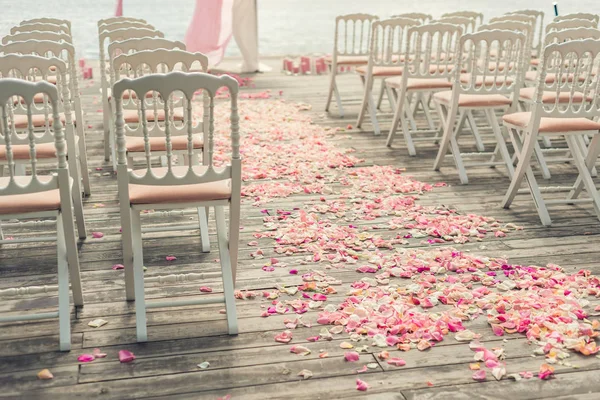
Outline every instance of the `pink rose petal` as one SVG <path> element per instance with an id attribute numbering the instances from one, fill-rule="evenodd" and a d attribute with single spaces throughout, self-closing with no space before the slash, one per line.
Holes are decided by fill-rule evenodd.
<path id="1" fill-rule="evenodd" d="M 91 354 L 83 354 L 79 356 L 77 360 L 80 362 L 85 362 L 83 363 L 91 362 L 95 360 L 95 356 Z"/>
<path id="2" fill-rule="evenodd" d="M 200 292 L 207 293 L 211 293 L 213 291 L 212 288 L 204 286 L 202 286 L 199 288 Z"/>
<path id="3" fill-rule="evenodd" d="M 350 351 L 349 352 L 345 352 L 344 355 L 345 360 L 349 362 L 355 362 L 359 360 L 360 357 L 358 352 Z"/>
<path id="4" fill-rule="evenodd" d="M 165 257 L 166 261 L 172 261 L 177 260 L 177 257 L 172 255 L 169 255 Z"/>
<path id="5" fill-rule="evenodd" d="M 120 270 L 124 269 L 124 266 L 121 264 L 116 264 L 112 266 L 112 269 L 115 270 Z"/>
<path id="6" fill-rule="evenodd" d="M 122 363 L 127 363 L 132 361 L 136 358 L 134 354 L 130 351 L 126 350 L 120 350 L 118 353 L 119 361 Z"/>
<path id="7" fill-rule="evenodd" d="M 369 387 L 369 385 L 365 382 L 360 379 L 357 379 L 356 382 L 356 389 L 359 391 L 367 391 L 367 390 Z"/>
<path id="8" fill-rule="evenodd" d="M 105 235 L 101 232 L 92 232 L 92 237 L 95 238 L 103 238 L 104 236 Z"/>

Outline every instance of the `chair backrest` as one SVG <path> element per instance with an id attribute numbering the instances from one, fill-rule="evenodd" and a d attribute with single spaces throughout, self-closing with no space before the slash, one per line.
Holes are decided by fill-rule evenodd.
<path id="1" fill-rule="evenodd" d="M 568 19 L 564 20 L 558 21 L 550 23 L 546 27 L 546 34 L 552 32 L 566 29 L 581 28 L 597 28 L 597 23 L 593 21 L 585 19 Z"/>
<path id="2" fill-rule="evenodd" d="M 537 84 L 535 118 L 544 117 L 579 117 L 594 118 L 600 116 L 600 81 L 594 72 L 600 62 L 600 40 L 587 39 L 551 44 L 545 47 L 539 68 L 540 72 Z M 557 97 L 555 102 L 542 101 L 543 91 L 550 91 L 570 96 L 568 103 L 564 98 L 559 102 Z M 551 74 L 557 78 L 549 81 L 545 77 Z"/>
<path id="3" fill-rule="evenodd" d="M 406 80 L 410 78 L 446 78 L 451 76 L 458 56 L 456 52 L 459 47 L 459 42 L 462 35 L 462 28 L 458 25 L 439 23 L 433 23 L 412 27 L 408 29 L 409 56 L 405 58 L 404 68 L 402 76 Z"/>
<path id="4" fill-rule="evenodd" d="M 103 24 L 98 27 L 99 34 L 106 31 L 111 31 L 119 29 L 134 28 L 144 28 L 156 30 L 154 26 L 145 22 L 131 21 L 117 21 L 119 22 L 114 22 L 110 24 Z"/>
<path id="5" fill-rule="evenodd" d="M 532 48 L 531 44 L 533 37 L 533 31 L 534 27 L 532 24 L 534 20 L 530 19 L 528 22 L 524 22 L 508 20 L 503 20 L 481 25 L 479 30 L 508 30 L 523 33 L 526 37 L 527 46 L 522 53 L 522 58 L 520 61 L 524 66 L 528 66 L 528 60 L 530 60 Z"/>
<path id="6" fill-rule="evenodd" d="M 80 99 L 77 75 L 77 71 L 75 61 L 75 50 L 72 44 L 65 42 L 58 42 L 47 40 L 27 40 L 29 41 L 7 43 L 0 46 L 0 53 L 7 54 L 13 53 L 26 54 L 31 54 L 45 57 L 49 56 L 58 58 L 64 60 L 67 66 L 68 74 L 66 78 L 66 83 L 68 88 L 71 93 L 71 100 L 80 105 Z"/>
<path id="7" fill-rule="evenodd" d="M 102 25 L 106 25 L 111 24 L 117 22 L 122 22 L 126 21 L 135 22 L 140 22 L 144 23 L 148 22 L 146 20 L 132 17 L 128 17 L 121 16 L 117 17 L 112 17 L 104 19 L 102 19 L 97 22 L 97 26 L 99 27 Z"/>
<path id="8" fill-rule="evenodd" d="M 60 179 L 60 185 L 68 184 L 67 147 L 60 120 L 58 107 L 59 99 L 57 88 L 48 82 L 28 82 L 24 80 L 11 78 L 0 79 L 0 102 L 1 112 L 0 135 L 5 145 L 7 164 L 8 162 L 9 181 L 7 185 L 0 188 L 0 195 L 12 195 L 34 193 L 58 188 Z M 34 104 L 34 96 L 41 92 L 48 100 L 48 104 L 51 110 L 53 122 L 52 128 L 58 161 L 58 175 L 39 175 L 37 166 L 36 151 L 37 136 L 34 131 L 34 127 L 31 117 L 31 108 Z M 15 158 L 13 152 L 13 139 L 18 136 L 14 115 L 12 108 L 15 103 L 26 105 L 28 118 L 26 128 L 22 130 L 20 134 L 26 137 L 26 141 L 30 148 L 31 176 L 29 179 L 15 175 Z M 66 181 L 60 178 L 67 177 Z"/>
<path id="9" fill-rule="evenodd" d="M 515 99 L 523 78 L 522 54 L 527 45 L 526 38 L 523 33 L 504 30 L 486 30 L 471 34 L 465 34 L 460 39 L 461 59 L 457 61 L 455 68 L 454 94 L 460 93 L 475 94 L 502 94 L 510 96 Z M 460 74 L 464 71 L 465 75 Z"/>
<path id="10" fill-rule="evenodd" d="M 57 106 L 60 111 L 64 112 L 67 131 L 67 135 L 73 135 L 73 128 L 71 110 L 70 91 L 67 84 L 67 78 L 68 66 L 64 61 L 55 57 L 49 58 L 28 54 L 7 54 L 0 57 L 0 75 L 2 79 L 7 78 L 13 78 L 31 81 L 41 80 L 46 81 L 49 75 L 57 75 L 56 87 L 58 88 L 59 101 Z M 36 140 L 39 143 L 45 143 L 54 141 L 53 133 L 50 129 L 50 123 L 52 115 L 50 114 L 49 99 L 45 96 L 41 102 L 38 98 L 31 106 L 23 102 L 16 102 L 10 112 L 13 114 L 25 114 L 29 112 L 32 114 L 44 116 L 44 129 L 42 134 L 37 133 Z M 12 144 L 28 144 L 27 138 L 17 135 L 12 137 Z M 41 131 L 37 127 L 35 131 Z"/>
<path id="11" fill-rule="evenodd" d="M 419 25 L 419 22 L 413 19 L 403 18 L 395 18 L 374 22 L 369 55 L 368 70 L 370 75 L 373 66 L 396 67 L 401 67 L 404 63 L 404 58 L 407 57 L 408 49 L 408 32 L 409 28 Z"/>
<path id="12" fill-rule="evenodd" d="M 65 25 L 69 31 L 67 32 L 70 36 L 72 34 L 71 27 L 71 21 L 64 19 L 51 18 L 47 18 L 43 17 L 45 18 L 37 18 L 26 20 L 21 21 L 19 25 L 25 25 L 39 23 L 48 24 L 61 25 Z"/>
<path id="13" fill-rule="evenodd" d="M 574 28 L 572 29 L 567 29 L 555 31 L 548 33 L 545 38 L 544 43 L 544 47 L 550 44 L 555 43 L 562 43 L 567 41 L 587 39 L 600 39 L 600 29 L 592 28 Z"/>
<path id="14" fill-rule="evenodd" d="M 126 183 L 149 185 L 185 185 L 212 182 L 232 178 L 232 191 L 239 190 L 241 183 L 241 172 L 239 118 L 237 105 L 238 91 L 238 84 L 236 80 L 226 75 L 218 77 L 210 74 L 197 73 L 172 72 L 167 74 L 155 74 L 133 79 L 123 79 L 115 84 L 114 89 L 116 104 L 116 131 L 118 154 L 118 170 L 119 188 L 127 188 Z M 191 162 L 184 176 L 177 176 L 173 170 L 171 136 L 171 112 L 165 100 L 165 128 L 164 132 L 167 162 L 167 172 L 161 176 L 156 176 L 152 169 L 151 153 L 146 119 L 142 121 L 146 161 L 145 172 L 139 171 L 128 171 L 127 166 L 123 111 L 121 100 L 123 93 L 129 90 L 135 92 L 138 98 L 143 98 L 149 92 L 156 92 L 159 97 L 166 99 L 176 96 L 183 96 L 185 105 L 184 129 L 187 133 L 187 154 L 190 160 L 194 158 L 193 133 L 193 107 L 198 104 L 193 100 L 195 92 L 202 90 L 208 97 L 209 107 L 204 109 L 204 120 L 209 121 L 207 139 L 208 155 L 204 174 L 198 174 Z M 217 90 L 224 86 L 229 90 L 231 105 L 230 123 L 231 135 L 231 164 L 215 168 L 212 161 L 214 149 L 214 101 Z"/>
<path id="15" fill-rule="evenodd" d="M 433 21 L 443 23 L 456 25 L 461 27 L 464 33 L 471 33 L 475 32 L 477 25 L 477 20 L 471 17 L 461 16 L 442 16 L 440 19 Z"/>
<path id="16" fill-rule="evenodd" d="M 48 23 L 31 23 L 12 27 L 10 30 L 10 34 L 14 34 L 18 33 L 36 31 L 45 31 L 61 33 L 70 34 L 70 30 L 67 26 Z"/>
<path id="17" fill-rule="evenodd" d="M 18 33 L 11 35 L 7 35 L 2 38 L 2 44 L 6 44 L 11 42 L 15 42 L 31 40 L 42 40 L 59 41 L 63 41 L 68 43 L 72 43 L 72 39 L 71 35 L 65 33 L 61 33 L 49 31 L 31 31 L 27 32 Z"/>
<path id="18" fill-rule="evenodd" d="M 114 59 L 112 69 L 115 73 L 115 82 L 123 78 L 120 71 L 125 71 L 125 78 L 135 78 L 158 73 L 167 73 L 177 71 L 187 72 L 194 70 L 204 72 L 208 71 L 208 57 L 200 52 L 193 53 L 181 50 L 156 49 L 158 50 L 148 50 L 127 54 L 121 54 Z M 121 101 L 133 105 L 141 114 L 142 102 L 157 115 L 159 107 L 163 107 L 164 99 L 155 94 L 153 97 L 139 97 L 131 95 Z M 164 135 L 164 125 L 156 117 L 153 123 L 149 124 L 152 128 L 147 131 L 153 136 Z M 126 125 L 126 129 L 129 135 L 143 136 L 142 126 L 138 123 L 137 126 Z M 172 110 L 183 103 L 183 98 L 178 100 L 170 97 L 168 106 Z M 194 132 L 202 132 L 206 126 L 198 124 L 193 126 Z M 181 134 L 186 132 L 174 124 L 170 127 Z M 208 97 L 205 96 L 205 107 L 208 107 Z"/>
<path id="19" fill-rule="evenodd" d="M 377 16 L 368 14 L 349 14 L 336 17 L 335 24 L 335 29 L 333 59 L 333 66 L 337 65 L 337 56 L 368 56 L 372 33 L 373 23 L 379 19 Z"/>
<path id="20" fill-rule="evenodd" d="M 470 18 L 474 20 L 476 25 L 478 24 L 482 24 L 483 22 L 484 17 L 483 13 L 481 13 L 473 11 L 455 11 L 457 12 L 453 12 L 442 14 L 441 18 L 443 19 L 449 17 L 463 17 Z"/>
<path id="21" fill-rule="evenodd" d="M 596 28 L 600 18 L 599 15 L 595 14 L 587 13 L 574 13 L 570 14 L 567 14 L 562 16 L 558 16 L 554 18 L 554 21 L 557 22 L 574 19 L 582 19 L 589 20 L 595 22 L 596 26 L 595 25 Z"/>
<path id="22" fill-rule="evenodd" d="M 540 10 L 534 10 L 527 9 L 523 10 L 519 10 L 507 13 L 506 15 L 522 15 L 535 17 L 534 36 L 533 43 L 533 48 L 536 52 L 537 56 L 541 54 L 542 47 L 544 39 L 544 21 L 545 13 Z"/>
<path id="23" fill-rule="evenodd" d="M 433 18 L 430 14 L 420 13 L 402 13 L 404 14 L 400 14 L 394 15 L 390 17 L 391 19 L 400 18 L 407 18 L 417 20 L 420 24 L 424 24 L 429 22 L 433 20 Z"/>
<path id="24" fill-rule="evenodd" d="M 109 60 L 109 83 L 111 87 L 115 82 L 114 58 L 122 54 L 127 54 L 140 51 L 149 50 L 165 49 L 170 50 L 176 49 L 185 50 L 186 46 L 183 42 L 170 40 L 156 37 L 142 37 L 119 41 L 115 41 L 109 44 L 108 48 Z M 208 70 L 204 68 L 203 71 L 205 72 Z"/>

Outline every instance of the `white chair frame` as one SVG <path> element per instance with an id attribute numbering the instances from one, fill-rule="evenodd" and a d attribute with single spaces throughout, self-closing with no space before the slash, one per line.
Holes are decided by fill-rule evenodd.
<path id="1" fill-rule="evenodd" d="M 434 166 L 434 170 L 439 170 L 448 151 L 451 150 L 461 183 L 468 184 L 468 179 L 463 156 L 478 155 L 485 155 L 485 152 L 461 154 L 457 139 L 461 132 L 469 111 L 479 110 L 485 112 L 488 122 L 492 128 L 496 142 L 496 147 L 488 162 L 469 163 L 469 165 L 481 165 L 490 166 L 505 165 L 510 178 L 514 171 L 511 157 L 506 146 L 505 139 L 495 114 L 495 110 L 515 110 L 518 90 L 521 86 L 523 49 L 527 46 L 526 36 L 522 33 L 502 30 L 491 30 L 463 35 L 460 42 L 461 57 L 456 60 L 454 83 L 449 103 L 443 104 L 433 97 L 444 124 L 444 132 Z M 511 100 L 508 105 L 485 105 L 459 106 L 460 95 L 501 95 Z M 466 71 L 468 79 L 462 79 L 462 71 Z M 496 161 L 497 154 L 502 160 Z M 477 83 L 478 77 L 482 83 Z M 497 54 L 492 54 L 497 49 Z"/>
<path id="2" fill-rule="evenodd" d="M 600 20 L 600 16 L 598 14 L 584 13 L 573 13 L 571 14 L 567 14 L 562 16 L 558 16 L 554 18 L 554 22 L 558 22 L 567 20 L 580 19 L 588 20 L 592 21 L 597 25 L 593 27 L 597 27 L 598 24 Z"/>
<path id="3" fill-rule="evenodd" d="M 386 85 L 395 91 L 396 107 L 386 145 L 391 147 L 397 127 L 401 127 L 409 155 L 416 156 L 415 141 L 432 141 L 431 137 L 414 138 L 413 133 L 436 133 L 434 140 L 438 138 L 437 134 L 441 133 L 441 129 L 435 127 L 429 111 L 429 95 L 434 92 L 451 88 L 450 79 L 453 75 L 456 53 L 459 47 L 459 40 L 463 32 L 461 27 L 453 24 L 431 23 L 426 25 L 411 27 L 408 31 L 409 51 L 410 57 L 405 57 L 402 77 L 390 78 L 386 79 Z M 429 125 L 429 130 L 414 130 L 412 133 L 410 125 L 415 124 L 412 115 L 419 104 L 421 104 Z M 439 81 L 448 83 L 448 85 L 431 85 L 424 84 L 412 89 L 408 83 L 412 80 L 428 80 L 432 83 Z M 411 108 L 410 99 L 414 95 L 415 108 Z"/>
<path id="4" fill-rule="evenodd" d="M 364 92 L 362 101 L 356 124 L 356 128 L 361 128 L 367 112 L 372 124 L 375 135 L 380 135 L 381 132 L 377 118 L 376 107 L 372 92 L 375 79 L 381 80 L 393 76 L 401 76 L 401 69 L 404 64 L 404 58 L 408 56 L 408 44 L 407 33 L 408 29 L 419 24 L 417 20 L 405 18 L 397 18 L 379 21 L 375 21 L 372 26 L 371 42 L 369 46 L 369 60 L 364 74 L 358 73 L 364 88 Z M 374 69 L 380 67 L 388 68 L 400 71 L 400 73 L 374 75 Z M 395 104 L 393 99 L 393 95 L 389 91 L 388 98 L 392 105 L 392 109 L 395 109 Z M 385 82 L 381 83 L 385 88 Z"/>
<path id="5" fill-rule="evenodd" d="M 344 117 L 344 111 L 336 79 L 338 69 L 340 65 L 344 65 L 356 66 L 368 64 L 369 48 L 371 40 L 372 29 L 373 23 L 379 19 L 377 16 L 368 14 L 349 14 L 336 17 L 335 23 L 334 46 L 331 64 L 329 65 L 330 75 L 330 81 L 325 109 L 328 113 L 333 96 L 335 97 L 340 117 Z M 364 57 L 364 62 L 348 64 L 343 61 L 344 57 Z"/>
<path id="6" fill-rule="evenodd" d="M 15 26 L 10 29 L 10 34 L 14 35 L 14 34 L 26 32 L 37 31 L 47 31 L 52 32 L 69 34 L 70 36 L 70 31 L 68 27 L 64 25 L 60 25 L 48 23 L 44 23 L 38 22 L 40 23 L 31 23 L 23 25 Z"/>
<path id="7" fill-rule="evenodd" d="M 70 37 L 72 34 L 71 21 L 65 19 L 47 18 L 37 18 L 26 20 L 21 21 L 18 25 L 27 25 L 40 23 L 45 24 L 62 25 L 66 26 L 67 30 L 66 34 L 67 33 Z"/>
<path id="8" fill-rule="evenodd" d="M 420 24 L 425 24 L 431 22 L 433 19 L 432 15 L 424 13 L 413 12 L 411 13 L 405 13 L 401 14 L 393 15 L 390 17 L 391 19 L 400 18 L 405 18 L 417 20 Z"/>
<path id="9" fill-rule="evenodd" d="M 563 30 L 567 29 L 584 28 L 597 28 L 597 23 L 593 21 L 585 19 L 577 19 L 568 19 L 556 21 L 551 23 L 546 26 L 546 35 L 551 32 Z"/>
<path id="10" fill-rule="evenodd" d="M 76 59 L 74 46 L 66 42 L 57 42 L 49 40 L 30 40 L 22 42 L 13 42 L 0 46 L 0 53 L 12 53 L 31 54 L 38 55 L 43 57 L 49 55 L 65 60 L 68 70 L 68 88 L 71 94 L 70 98 L 73 103 L 73 107 L 75 112 L 76 129 L 78 138 L 79 154 L 79 160 L 81 167 L 82 192 L 87 196 L 91 195 L 91 187 L 89 177 L 89 173 L 87 155 L 87 148 L 85 134 L 85 126 L 81 101 L 77 71 L 75 61 Z"/>
<path id="11" fill-rule="evenodd" d="M 109 84 L 106 71 L 110 69 L 110 64 L 106 58 L 105 47 L 106 40 L 109 45 L 112 41 L 146 37 L 154 37 L 163 38 L 164 34 L 153 29 L 145 28 L 139 28 L 131 27 L 129 28 L 122 28 L 114 30 L 103 30 L 99 35 L 99 47 L 100 69 L 102 90 L 103 112 L 104 137 L 105 159 L 107 162 L 110 158 L 111 153 L 110 140 L 110 107 L 108 99 L 109 95 Z"/>
<path id="12" fill-rule="evenodd" d="M 536 94 L 536 100 L 532 108 L 529 121 L 525 127 L 517 126 L 510 122 L 510 115 L 504 116 L 504 123 L 509 128 L 519 163 L 501 205 L 505 208 L 509 208 L 514 198 L 520 191 L 521 182 L 525 179 L 543 225 L 549 226 L 552 222 L 547 209 L 547 205 L 592 202 L 597 215 L 600 220 L 600 196 L 591 176 L 591 172 L 600 153 L 600 123 L 585 130 L 579 125 L 564 132 L 553 131 L 543 133 L 539 131 L 544 118 L 597 120 L 600 115 L 600 82 L 594 74 L 594 69 L 600 61 L 600 40 L 586 39 L 548 45 L 544 50 Z M 539 135 L 564 136 L 579 174 L 574 186 L 548 188 L 549 191 L 569 191 L 565 200 L 544 200 L 542 193 L 547 190 L 539 187 L 530 165 L 530 160 Z M 558 93 L 568 93 L 571 101 L 561 102 L 557 99 L 553 103 L 541 101 L 544 91 L 554 91 Z M 558 79 L 548 83 L 545 78 L 549 72 L 560 76 L 581 76 L 585 79 Z M 588 150 L 582 143 L 583 137 L 589 135 L 593 137 Z M 591 198 L 585 199 L 578 199 L 579 194 L 585 188 Z"/>
<path id="13" fill-rule="evenodd" d="M 532 43 L 533 49 L 536 56 L 540 55 L 543 48 L 544 38 L 544 21 L 545 13 L 540 10 L 535 10 L 525 9 L 523 10 L 519 10 L 507 13 L 506 15 L 519 15 L 530 16 L 535 17 L 534 36 L 534 40 Z"/>
<path id="14" fill-rule="evenodd" d="M 28 31 L 11 35 L 7 35 L 2 38 L 2 44 L 7 44 L 12 42 L 16 42 L 32 40 L 45 40 L 56 41 L 58 42 L 63 41 L 72 44 L 72 38 L 69 34 L 50 31 Z"/>
<path id="15" fill-rule="evenodd" d="M 59 347 L 61 351 L 70 351 L 71 345 L 69 291 L 69 279 L 75 307 L 84 306 L 72 209 L 70 179 L 66 156 L 67 148 L 59 116 L 58 103 L 61 101 L 56 87 L 48 82 L 33 83 L 18 79 L 5 78 L 0 80 L 0 103 L 2 114 L 2 124 L 0 128 L 0 134 L 5 140 L 10 174 L 7 185 L 0 188 L 0 196 L 11 195 L 38 194 L 42 196 L 49 190 L 59 189 L 61 209 L 52 211 L 42 211 L 0 215 L 1 219 L 32 219 L 54 217 L 57 221 L 57 236 L 53 238 L 38 238 L 42 241 L 57 240 L 58 285 L 53 285 L 12 288 L 0 290 L 0 296 L 19 296 L 25 294 L 38 294 L 58 289 L 58 312 L 50 312 L 0 317 L 0 322 L 8 322 L 24 320 L 35 320 L 59 317 Z M 28 123 L 27 134 L 30 149 L 31 179 L 14 175 L 14 161 L 11 142 L 14 123 L 11 119 L 14 97 L 18 96 L 17 103 L 23 101 L 27 106 L 27 114 L 31 116 L 34 96 L 39 93 L 44 93 L 49 100 L 54 123 L 53 127 L 58 163 L 58 171 L 50 176 L 39 176 L 35 154 L 36 136 L 30 119 Z M 23 240 L 15 239 L 10 243 L 30 241 L 29 237 Z"/>
<path id="16" fill-rule="evenodd" d="M 484 17 L 483 13 L 472 11 L 457 11 L 455 12 L 446 13 L 442 14 L 441 19 L 445 19 L 455 17 L 460 17 L 469 18 L 474 20 L 473 32 L 479 25 L 483 24 Z M 465 31 L 465 33 L 471 33 L 466 31 Z"/>
<path id="17" fill-rule="evenodd" d="M 228 75 L 219 77 L 202 73 L 172 72 L 168 74 L 154 74 L 135 79 L 122 79 L 114 85 L 114 92 L 116 103 L 116 124 L 118 151 L 118 182 L 121 217 L 127 300 L 135 300 L 137 336 L 139 342 L 147 342 L 146 313 L 147 308 L 183 305 L 219 303 L 225 303 L 229 335 L 238 333 L 234 291 L 234 284 L 236 275 L 239 232 L 241 188 L 241 160 L 239 150 L 239 117 L 237 109 L 238 83 Z M 144 284 L 142 238 L 140 215 L 141 209 L 177 209 L 202 206 L 215 208 L 216 224 L 224 291 L 224 295 L 215 299 L 209 298 L 179 301 L 164 301 L 146 304 L 144 293 Z M 151 168 L 150 155 L 149 136 L 146 128 L 144 128 L 147 164 L 145 170 L 136 172 L 128 169 L 126 152 L 123 113 L 121 101 L 122 95 L 126 90 L 133 90 L 141 100 L 148 91 L 158 91 L 162 99 L 167 99 L 176 91 L 183 94 L 185 98 L 188 127 L 188 145 L 189 159 L 193 158 L 192 131 L 192 100 L 195 92 L 200 89 L 209 96 L 209 107 L 203 118 L 209 121 L 208 142 L 208 158 L 204 171 L 198 174 L 190 162 L 184 176 L 178 176 L 171 166 L 171 153 L 167 154 L 169 163 L 166 174 L 161 177 L 156 176 Z M 231 178 L 231 199 L 186 203 L 130 204 L 129 184 L 156 185 L 157 189 L 164 185 L 185 185 L 223 181 Z M 215 168 L 212 163 L 214 124 L 213 108 L 216 91 L 224 86 L 229 89 L 231 104 L 231 130 L 232 152 L 231 164 L 220 168 Z M 148 278 L 145 282 L 184 281 L 202 278 L 204 274 L 189 274 L 167 277 Z M 224 210 L 225 206 L 230 206 L 229 238 L 227 238 L 226 224 Z M 168 150 L 170 141 L 170 128 L 167 122 L 165 129 L 165 137 Z M 166 114 L 171 112 L 166 104 L 164 109 Z"/>

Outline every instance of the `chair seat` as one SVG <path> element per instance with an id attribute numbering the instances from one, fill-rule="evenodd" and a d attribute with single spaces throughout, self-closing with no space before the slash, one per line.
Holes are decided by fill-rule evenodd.
<path id="1" fill-rule="evenodd" d="M 407 81 L 407 90 L 432 89 L 448 89 L 452 88 L 452 83 L 446 79 L 440 78 L 433 78 L 429 79 L 425 78 L 408 78 Z M 392 78 L 388 78 L 386 81 L 387 86 L 400 89 L 402 87 L 403 77 L 394 77 Z"/>
<path id="2" fill-rule="evenodd" d="M 128 136 L 126 139 L 126 147 L 128 152 L 145 152 L 145 145 L 143 137 L 136 137 Z M 187 135 L 171 136 L 172 150 L 174 151 L 187 150 L 188 140 Z M 149 141 L 150 143 L 151 151 L 166 151 L 166 144 L 165 137 L 151 137 Z M 203 149 L 203 134 L 195 134 L 193 137 L 193 149 Z"/>
<path id="3" fill-rule="evenodd" d="M 570 92 L 560 92 L 558 99 L 558 103 L 567 103 L 572 100 L 575 103 L 581 103 L 584 97 L 583 93 L 579 92 L 574 92 L 572 97 L 570 96 Z M 535 96 L 536 88 L 534 87 L 528 87 L 520 89 L 519 99 L 522 100 L 533 101 Z M 544 91 L 542 97 L 542 103 L 555 103 L 557 97 L 556 92 L 552 91 Z M 593 96 L 588 96 L 587 98 L 588 102 L 593 100 Z"/>
<path id="4" fill-rule="evenodd" d="M 44 102 L 44 97 L 45 97 L 43 93 L 38 93 L 34 95 L 34 99 L 33 99 L 35 104 L 40 104 Z M 22 103 L 20 104 L 25 104 L 25 102 L 23 98 L 15 98 L 13 103 L 16 105 L 17 104 Z M 48 102 L 50 102 L 49 98 L 48 97 Z"/>
<path id="5" fill-rule="evenodd" d="M 134 109 L 127 109 L 123 111 L 123 115 L 125 123 L 139 123 L 139 117 L 138 110 Z M 173 119 L 176 121 L 183 121 L 184 115 L 183 108 L 175 108 L 173 114 Z M 154 122 L 155 117 L 154 110 L 150 110 L 146 109 L 146 119 L 150 122 Z M 164 109 L 160 108 L 157 111 L 158 121 L 165 121 L 165 114 Z"/>
<path id="6" fill-rule="evenodd" d="M 525 80 L 529 82 L 536 82 L 538 78 L 539 71 L 527 71 L 525 75 Z M 546 75 L 545 84 L 553 84 L 556 80 L 556 74 L 550 73 Z M 567 78 L 563 75 L 562 81 L 563 83 L 568 80 L 568 82 L 573 82 L 574 78 L 574 74 L 569 74 Z M 582 74 L 578 79 L 579 83 L 585 81 L 585 78 Z"/>
<path id="7" fill-rule="evenodd" d="M 368 63 L 368 56 L 337 56 L 337 65 L 363 65 Z M 325 64 L 333 64 L 333 56 L 325 56 Z"/>
<path id="8" fill-rule="evenodd" d="M 60 210 L 61 206 L 59 188 L 46 191 L 27 194 L 11 195 L 0 195 L 0 215 L 17 214 L 22 214 L 36 212 Z M 15 179 L 17 183 L 24 186 L 29 182 L 30 177 L 20 176 L 16 176 Z M 10 177 L 0 177 L 0 187 L 4 187 L 8 185 Z M 40 177 L 40 179 L 43 183 L 45 177 Z"/>
<path id="9" fill-rule="evenodd" d="M 131 204 L 145 204 L 188 203 L 218 200 L 227 200 L 231 198 L 231 179 L 213 182 L 189 185 L 149 185 L 129 184 L 129 196 Z M 173 167 L 174 174 L 178 176 L 183 176 L 189 167 L 184 166 Z M 168 168 L 154 168 L 153 171 L 156 176 L 163 176 L 166 172 Z M 203 174 L 208 168 L 204 166 L 195 166 L 194 171 L 199 175 Z M 146 170 L 133 171 L 141 176 L 145 175 Z"/>
<path id="10" fill-rule="evenodd" d="M 14 119 L 16 128 L 19 129 L 28 128 L 28 122 L 27 115 L 23 114 L 14 115 Z M 45 114 L 32 114 L 32 120 L 33 126 L 38 128 L 45 126 Z M 64 113 L 60 113 L 60 120 L 64 126 L 66 122 L 66 119 Z M 72 120 L 74 125 L 76 125 L 76 119 L 74 114 L 72 112 Z M 50 124 L 53 124 L 53 119 L 51 114 L 48 117 Z"/>
<path id="11" fill-rule="evenodd" d="M 510 106 L 512 100 L 500 94 L 459 94 L 458 106 L 463 107 L 488 107 L 492 108 Z M 452 91 L 445 91 L 434 94 L 434 99 L 439 102 L 449 104 L 452 98 Z"/>
<path id="12" fill-rule="evenodd" d="M 500 75 L 496 77 L 492 76 L 485 76 L 485 86 L 491 86 L 494 84 L 501 87 L 505 83 L 509 85 L 513 83 L 514 79 L 510 76 L 506 77 Z M 460 83 L 467 83 L 471 82 L 472 75 L 469 73 L 463 73 L 460 77 Z M 484 81 L 484 76 L 478 75 L 475 79 L 475 86 L 481 86 Z"/>
<path id="13" fill-rule="evenodd" d="M 539 58 L 533 58 L 532 60 L 531 58 L 530 64 L 534 66 L 536 66 L 540 65 L 541 61 Z"/>
<path id="14" fill-rule="evenodd" d="M 541 117 L 538 133 L 563 133 L 587 131 L 596 131 L 600 130 L 600 123 L 584 118 L 549 118 Z M 520 112 L 518 113 L 508 114 L 503 116 L 504 123 L 519 128 L 526 128 L 531 118 L 531 112 Z"/>
<path id="15" fill-rule="evenodd" d="M 373 75 L 378 77 L 397 76 L 402 75 L 403 67 L 395 66 L 374 66 L 372 71 Z M 355 71 L 361 75 L 366 75 L 368 71 L 368 65 L 363 65 L 356 68 Z"/>

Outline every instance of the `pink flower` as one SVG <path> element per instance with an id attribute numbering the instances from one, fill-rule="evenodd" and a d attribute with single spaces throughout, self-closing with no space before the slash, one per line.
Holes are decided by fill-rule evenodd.
<path id="1" fill-rule="evenodd" d="M 345 352 L 344 357 L 346 361 L 350 362 L 354 362 L 358 361 L 360 356 L 359 355 L 357 352 L 353 351 L 348 351 L 350 352 Z"/>
<path id="2" fill-rule="evenodd" d="M 298 270 L 297 269 L 293 269 L 289 271 L 289 274 L 295 275 L 298 274 Z"/>
<path id="3" fill-rule="evenodd" d="M 481 370 L 477 370 L 477 371 L 473 373 L 472 378 L 477 381 L 484 381 L 486 378 L 486 371 L 482 369 Z"/>
<path id="4" fill-rule="evenodd" d="M 165 257 L 166 261 L 172 261 L 177 260 L 177 257 L 172 255 L 169 255 Z"/>
<path id="5" fill-rule="evenodd" d="M 122 363 L 128 363 L 134 360 L 135 360 L 136 357 L 135 356 L 131 351 L 127 350 L 120 350 L 118 353 L 119 361 Z"/>
<path id="6" fill-rule="evenodd" d="M 204 286 L 203 286 L 199 288 L 200 292 L 207 293 L 211 293 L 213 291 L 212 288 Z"/>
<path id="7" fill-rule="evenodd" d="M 282 343 L 289 343 L 292 339 L 292 332 L 289 330 L 287 330 L 275 335 L 275 341 Z"/>
<path id="8" fill-rule="evenodd" d="M 95 356 L 91 354 L 83 354 L 78 357 L 78 361 L 81 362 L 88 363 L 86 362 L 91 362 L 95 360 Z"/>
<path id="9" fill-rule="evenodd" d="M 357 378 L 356 383 L 356 389 L 359 391 L 367 391 L 367 390 L 369 387 L 369 385 L 365 382 L 360 379 Z"/>
<path id="10" fill-rule="evenodd" d="M 95 238 L 100 238 L 104 237 L 104 234 L 101 232 L 92 232 L 92 237 Z"/>
<path id="11" fill-rule="evenodd" d="M 402 359 L 398 358 L 391 358 L 387 360 L 387 364 L 399 367 L 404 366 L 406 365 L 406 361 Z"/>
<path id="12" fill-rule="evenodd" d="M 542 364 L 539 372 L 538 377 L 543 380 L 547 380 L 549 379 L 553 376 L 554 372 L 554 368 L 551 366 L 547 364 Z"/>
<path id="13" fill-rule="evenodd" d="M 112 266 L 112 269 L 115 270 L 120 270 L 124 269 L 124 266 L 121 264 L 116 264 Z"/>

